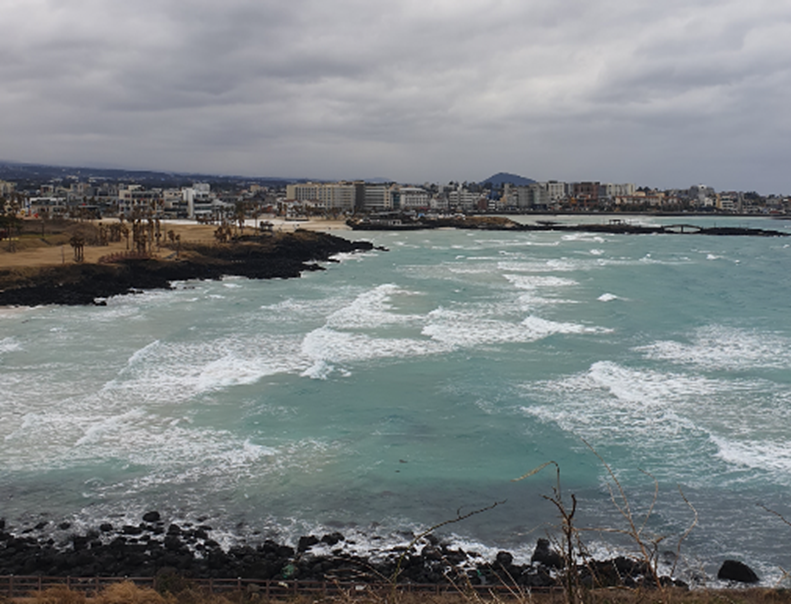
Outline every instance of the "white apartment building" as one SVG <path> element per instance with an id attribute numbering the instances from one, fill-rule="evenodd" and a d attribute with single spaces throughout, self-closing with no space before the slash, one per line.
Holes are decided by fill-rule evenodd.
<path id="1" fill-rule="evenodd" d="M 623 197 L 634 196 L 636 188 L 633 183 L 616 184 L 610 183 L 603 183 L 599 185 L 599 198 L 613 199 L 617 197 Z"/>
<path id="2" fill-rule="evenodd" d="M 480 195 L 475 193 L 472 193 L 466 189 L 459 186 L 458 189 L 448 192 L 448 208 L 459 209 L 463 211 L 471 211 L 475 209 Z"/>
<path id="3" fill-rule="evenodd" d="M 418 187 L 413 187 L 403 186 L 398 188 L 401 209 L 411 209 L 430 208 L 430 196 L 428 192 L 422 188 Z"/>
<path id="4" fill-rule="evenodd" d="M 356 197 L 356 189 L 354 184 L 345 182 L 333 183 L 315 183 L 310 182 L 286 185 L 286 199 L 303 202 L 308 201 L 313 202 L 318 206 L 330 210 L 339 210 L 350 211 L 354 209 Z"/>
<path id="5" fill-rule="evenodd" d="M 181 191 L 183 202 L 187 204 L 187 212 L 188 218 L 193 219 L 199 214 L 211 214 L 212 210 L 212 204 L 211 185 L 208 183 L 194 183 L 192 187 L 183 188 Z"/>
<path id="6" fill-rule="evenodd" d="M 541 183 L 546 189 L 548 198 L 550 203 L 555 203 L 564 199 L 567 192 L 567 184 L 564 182 L 560 182 L 552 180 Z"/>
<path id="7" fill-rule="evenodd" d="M 373 212 L 387 211 L 392 209 L 401 207 L 401 197 L 397 187 L 392 187 L 389 185 L 382 185 L 364 184 L 364 196 L 362 209 Z"/>

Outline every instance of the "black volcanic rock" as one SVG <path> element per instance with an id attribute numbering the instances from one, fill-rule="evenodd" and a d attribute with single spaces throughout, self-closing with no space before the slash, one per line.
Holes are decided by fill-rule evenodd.
<path id="1" fill-rule="evenodd" d="M 73 264 L 41 268 L 33 277 L 19 278 L 9 269 L 0 271 L 0 306 L 14 305 L 29 306 L 52 304 L 75 305 L 103 304 L 104 298 L 151 289 L 170 289 L 170 282 L 197 279 L 218 279 L 224 276 L 241 276 L 254 279 L 287 278 L 298 277 L 304 271 L 322 270 L 314 261 L 325 261 L 335 254 L 370 250 L 374 246 L 369 242 L 352 242 L 342 238 L 319 232 L 300 231 L 255 237 L 246 237 L 226 245 L 184 245 L 183 259 L 166 261 L 151 259 L 128 259 L 110 264 Z"/>
<path id="2" fill-rule="evenodd" d="M 564 565 L 561 555 L 550 547 L 550 543 L 548 539 L 543 538 L 539 538 L 535 549 L 531 559 L 531 563 L 537 563 L 550 568 L 562 568 Z"/>
<path id="3" fill-rule="evenodd" d="M 142 518 L 143 522 L 152 523 L 159 522 L 161 519 L 160 513 L 157 511 L 151 511 L 144 514 Z"/>
<path id="4" fill-rule="evenodd" d="M 15 575 L 91 577 L 153 576 L 167 567 L 182 577 L 269 579 L 275 580 L 380 582 L 382 578 L 397 575 L 398 583 L 471 584 L 495 584 L 541 588 L 557 586 L 559 580 L 545 563 L 518 565 L 509 551 L 499 551 L 494 561 L 486 562 L 479 555 L 453 549 L 435 539 L 428 541 L 419 552 L 402 546 L 381 551 L 368 558 L 335 550 L 332 555 L 316 555 L 307 550 L 314 544 L 346 541 L 341 533 L 334 533 L 326 540 L 311 535 L 300 538 L 296 549 L 270 540 L 255 545 L 239 544 L 225 551 L 214 541 L 197 543 L 188 524 L 170 526 L 164 539 L 147 533 L 141 537 L 125 534 L 124 529 L 133 525 L 103 531 L 103 536 L 97 531 L 71 535 L 69 541 L 58 546 L 45 534 L 16 536 L 11 528 L 0 532 L 0 576 Z M 616 558 L 577 568 L 581 581 L 592 584 L 634 586 L 645 578 L 646 568 L 643 563 L 625 558 Z M 551 550 L 546 540 L 541 540 L 537 551 Z M 665 576 L 662 584 L 670 584 L 671 580 Z M 205 528 L 194 531 L 206 533 Z"/>
<path id="5" fill-rule="evenodd" d="M 759 578 L 751 568 L 742 562 L 734 560 L 725 560 L 719 570 L 717 575 L 718 579 L 752 584 L 758 582 Z"/>

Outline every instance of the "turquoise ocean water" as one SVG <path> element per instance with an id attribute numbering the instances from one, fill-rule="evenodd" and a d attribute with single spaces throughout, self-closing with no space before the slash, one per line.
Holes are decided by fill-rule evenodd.
<path id="1" fill-rule="evenodd" d="M 342 530 L 359 549 L 409 541 L 406 534 L 500 500 L 498 508 L 445 528 L 446 538 L 487 555 L 505 547 L 526 562 L 537 539 L 558 525 L 555 510 L 542 496 L 552 494 L 555 476 L 550 468 L 518 483 L 511 480 L 550 460 L 560 465 L 563 494 L 576 494 L 583 537 L 599 555 L 628 549 L 630 541 L 613 532 L 627 527 L 610 499 L 608 464 L 639 516 L 656 500 L 645 531 L 662 539 L 659 551 L 674 550 L 697 510 L 698 522 L 681 547 L 680 573 L 715 573 L 719 561 L 735 557 L 749 562 L 770 585 L 791 565 L 791 528 L 763 506 L 791 518 L 791 239 L 776 238 L 441 231 L 344 233 L 390 249 L 347 257 L 296 280 L 177 283 L 175 290 L 112 298 L 106 307 L 0 309 L 0 513 L 13 527 L 32 526 L 43 520 L 70 520 L 76 527 L 138 521 L 141 513 L 155 508 L 173 522 L 203 519 L 224 535 L 224 543 L 273 537 L 288 541 L 306 533 Z M 688 223 L 791 229 L 791 223 L 758 219 L 687 219 Z"/>

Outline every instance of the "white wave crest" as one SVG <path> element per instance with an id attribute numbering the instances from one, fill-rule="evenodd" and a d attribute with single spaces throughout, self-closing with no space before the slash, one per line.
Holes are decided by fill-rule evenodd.
<path id="1" fill-rule="evenodd" d="M 522 275 L 504 274 L 504 278 L 511 282 L 517 289 L 533 290 L 541 288 L 562 288 L 577 285 L 577 281 L 571 279 L 551 276 L 533 275 Z"/>
<path id="2" fill-rule="evenodd" d="M 733 328 L 717 325 L 696 329 L 690 343 L 667 340 L 659 341 L 646 346 L 636 347 L 635 351 L 643 353 L 647 359 L 669 361 L 677 364 L 698 366 L 709 369 L 735 370 L 753 368 L 791 368 L 791 340 L 777 334 Z"/>
<path id="3" fill-rule="evenodd" d="M 0 354 L 16 351 L 21 349 L 21 345 L 15 338 L 11 337 L 7 337 L 0 340 Z"/>
<path id="4" fill-rule="evenodd" d="M 740 442 L 736 440 L 713 435 L 711 439 L 717 446 L 717 456 L 727 463 L 737 468 L 744 469 L 751 469 L 771 472 L 776 475 L 784 475 L 786 484 L 791 483 L 791 448 L 787 441 L 760 441 Z"/>

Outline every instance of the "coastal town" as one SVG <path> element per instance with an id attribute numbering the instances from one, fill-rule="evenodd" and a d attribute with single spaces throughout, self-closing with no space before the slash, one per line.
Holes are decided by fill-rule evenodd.
<path id="1" fill-rule="evenodd" d="M 221 222 L 226 219 L 255 218 L 266 215 L 288 218 L 319 216 L 339 218 L 355 215 L 396 213 L 425 215 L 551 213 L 627 213 L 761 215 L 781 216 L 791 214 L 791 196 L 739 191 L 716 191 L 713 187 L 697 184 L 681 189 L 660 190 L 630 183 L 536 181 L 503 172 L 481 182 L 424 183 L 419 185 L 375 181 L 291 181 L 280 179 L 214 178 L 204 177 L 201 181 L 178 175 L 142 176 L 129 172 L 112 177 L 82 169 L 64 170 L 56 178 L 49 173 L 0 180 L 0 214 L 7 216 L 55 218 L 99 218 L 149 216 L 165 219 L 189 219 L 204 222 Z"/>

